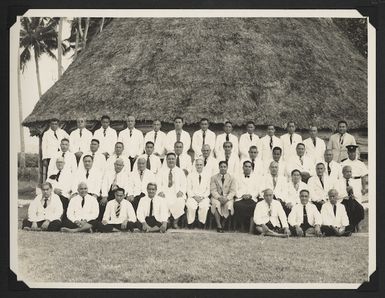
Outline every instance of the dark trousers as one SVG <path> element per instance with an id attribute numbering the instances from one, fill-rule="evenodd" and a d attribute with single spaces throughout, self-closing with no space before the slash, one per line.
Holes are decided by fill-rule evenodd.
<path id="1" fill-rule="evenodd" d="M 321 232 L 326 236 L 337 236 L 336 232 L 334 231 L 333 227 L 329 226 L 323 225 L 321 227 Z M 345 229 L 345 231 L 343 235 L 341 236 L 350 236 L 351 234 L 351 232 L 349 230 Z"/>
<path id="2" fill-rule="evenodd" d="M 47 228 L 47 231 L 59 231 L 62 225 L 62 222 L 59 220 L 55 220 L 50 222 Z M 22 228 L 27 227 L 31 228 L 32 224 L 32 222 L 27 219 L 24 219 L 22 224 Z M 42 224 L 43 224 L 45 220 L 43 220 L 37 222 L 37 226 L 40 228 Z"/>
<path id="3" fill-rule="evenodd" d="M 103 233 L 107 233 L 112 232 L 114 228 L 122 231 L 126 231 L 128 230 L 132 232 L 136 226 L 136 223 L 132 222 L 129 221 L 125 230 L 122 229 L 121 224 L 109 224 L 103 225 L 99 220 L 94 227 L 95 229 L 96 230 Z"/>
<path id="4" fill-rule="evenodd" d="M 44 159 L 42 160 L 43 174 L 43 180 L 44 182 L 47 178 L 49 165 L 51 159 L 49 158 Z"/>
<path id="5" fill-rule="evenodd" d="M 252 218 L 256 204 L 255 200 L 249 199 L 242 199 L 242 200 L 234 202 L 234 219 L 237 223 L 246 224 L 249 226 L 251 216 Z"/>
<path id="6" fill-rule="evenodd" d="M 323 203 L 316 201 L 312 201 L 312 202 L 317 208 L 319 212 L 320 212 L 323 205 Z"/>
<path id="7" fill-rule="evenodd" d="M 67 219 L 67 213 L 66 215 L 67 211 L 69 202 L 69 199 L 61 195 L 59 195 L 61 201 L 63 206 L 63 213 L 61 219 L 63 220 Z"/>
<path id="8" fill-rule="evenodd" d="M 346 228 L 348 229 L 352 232 L 354 232 L 360 222 L 360 221 L 364 219 L 364 210 L 363 206 L 354 199 L 349 197 L 350 198 L 344 199 L 340 202 L 344 205 L 348 216 L 350 225 L 350 226 Z"/>
<path id="9" fill-rule="evenodd" d="M 146 194 L 143 193 L 139 194 L 140 195 L 134 197 L 134 199 L 132 203 L 133 209 L 134 207 L 135 212 L 137 211 L 138 205 L 140 201 L 141 198 L 145 196 L 145 195 Z"/>
<path id="10" fill-rule="evenodd" d="M 147 216 L 145 219 L 146 223 L 149 227 L 153 227 L 158 226 L 156 227 L 161 227 L 162 223 L 156 220 L 154 216 Z M 142 229 L 142 223 L 138 223 L 138 226 L 141 231 Z"/>
<path id="11" fill-rule="evenodd" d="M 305 236 L 306 236 L 306 232 L 309 228 L 313 228 L 312 227 L 309 223 L 305 224 L 303 222 L 300 226 L 300 227 L 302 230 Z M 293 235 L 294 236 L 298 236 L 296 229 L 294 226 L 290 226 L 290 230 Z"/>
<path id="12" fill-rule="evenodd" d="M 282 234 L 284 233 L 284 229 L 281 227 L 274 226 L 270 221 L 264 225 L 268 226 L 266 227 L 269 229 L 274 232 Z"/>
<path id="13" fill-rule="evenodd" d="M 78 228 L 78 225 L 68 219 L 64 220 L 63 221 L 62 226 L 70 229 L 74 229 Z M 96 220 L 91 220 L 87 222 L 92 225 L 94 227 L 98 225 L 98 221 Z"/>

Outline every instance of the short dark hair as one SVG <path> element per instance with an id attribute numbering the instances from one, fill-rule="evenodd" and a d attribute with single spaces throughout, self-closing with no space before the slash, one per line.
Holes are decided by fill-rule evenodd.
<path id="1" fill-rule="evenodd" d="M 88 155 L 83 156 L 82 160 L 84 161 L 85 158 L 90 157 L 93 161 L 93 157 L 91 155 L 87 154 Z"/>
<path id="2" fill-rule="evenodd" d="M 68 138 L 64 138 L 60 140 L 62 141 L 61 142 L 65 141 L 69 142 L 69 139 Z"/>
<path id="3" fill-rule="evenodd" d="M 55 122 L 59 122 L 59 119 L 57 118 L 51 118 L 50 121 L 50 123 Z"/>
<path id="4" fill-rule="evenodd" d="M 287 124 L 288 127 L 289 125 L 290 124 L 294 124 L 296 127 L 296 123 L 293 121 L 288 121 Z"/>
<path id="5" fill-rule="evenodd" d="M 249 151 L 252 149 L 257 149 L 258 150 L 257 146 L 253 145 L 249 147 Z"/>
<path id="6" fill-rule="evenodd" d="M 295 169 L 291 171 L 291 177 L 294 173 L 298 172 L 302 178 L 302 174 L 300 170 L 296 169 Z"/>
<path id="7" fill-rule="evenodd" d="M 306 148 L 305 144 L 303 143 L 298 143 L 296 146 L 297 149 L 299 146 L 304 146 Z"/>
<path id="8" fill-rule="evenodd" d="M 181 116 L 177 116 L 174 118 L 174 122 L 179 119 L 183 122 L 184 122 L 184 120 Z"/>
<path id="9" fill-rule="evenodd" d="M 110 117 L 106 115 L 104 115 L 101 117 L 101 121 L 105 119 L 106 119 L 110 121 Z"/>
<path id="10" fill-rule="evenodd" d="M 325 166 L 324 163 L 320 162 L 319 161 L 316 165 L 316 167 L 319 165 L 321 165 Z"/>
<path id="11" fill-rule="evenodd" d="M 226 164 L 224 165 L 228 166 L 228 162 L 224 160 L 219 162 L 219 166 L 221 166 L 221 164 Z"/>
<path id="12" fill-rule="evenodd" d="M 51 183 L 46 181 L 47 182 L 43 182 L 40 186 L 40 187 L 42 190 L 43 186 L 47 185 L 51 190 L 53 188 Z"/>
<path id="13" fill-rule="evenodd" d="M 225 121 L 224 124 L 224 125 L 228 124 L 232 124 L 230 125 L 233 126 L 233 123 L 232 122 L 228 120 L 229 121 Z"/>
<path id="14" fill-rule="evenodd" d="M 152 144 L 154 147 L 154 142 L 150 141 L 147 141 L 145 145 L 147 146 L 148 144 Z"/>
<path id="15" fill-rule="evenodd" d="M 246 163 L 250 163 L 248 164 L 252 165 L 252 162 L 249 160 L 245 160 L 243 163 L 243 167 Z"/>
<path id="16" fill-rule="evenodd" d="M 344 125 L 348 126 L 348 124 L 345 120 L 341 120 L 338 122 L 338 126 L 341 124 L 346 124 Z"/>
<path id="17" fill-rule="evenodd" d="M 252 120 L 248 121 L 247 120 L 246 126 L 250 124 L 254 125 L 255 127 L 255 125 L 254 121 L 250 121 Z"/>
<path id="18" fill-rule="evenodd" d="M 225 141 L 222 146 L 224 149 L 224 145 L 227 143 L 231 144 L 231 145 L 233 149 L 233 145 L 232 142 L 228 141 Z"/>
<path id="19" fill-rule="evenodd" d="M 174 144 L 174 146 L 179 143 L 183 145 L 182 146 L 184 145 L 182 141 L 176 141 Z"/>
<path id="20" fill-rule="evenodd" d="M 309 190 L 305 189 L 303 189 L 300 191 L 300 195 L 302 192 L 306 192 L 309 196 L 310 193 Z"/>
<path id="21" fill-rule="evenodd" d="M 208 118 L 201 118 L 200 123 L 204 121 L 205 121 L 209 122 Z"/>
<path id="22" fill-rule="evenodd" d="M 275 130 L 275 125 L 271 124 L 268 124 L 267 127 L 268 129 L 271 125 Z"/>
<path id="23" fill-rule="evenodd" d="M 282 148 L 277 146 L 275 147 L 274 147 L 272 151 L 275 152 L 273 151 L 279 150 L 281 154 L 282 152 Z"/>
<path id="24" fill-rule="evenodd" d="M 100 141 L 97 139 L 92 139 L 91 142 L 98 142 L 96 143 L 100 144 Z"/>
<path id="25" fill-rule="evenodd" d="M 117 191 L 122 191 L 124 195 L 125 191 L 124 188 L 118 187 L 119 188 L 115 189 L 114 193 L 119 192 Z"/>
<path id="26" fill-rule="evenodd" d="M 176 154 L 173 152 L 169 152 L 166 154 L 166 158 L 171 155 L 174 155 L 172 156 L 176 157 Z"/>
<path id="27" fill-rule="evenodd" d="M 121 144 L 124 148 L 124 146 L 123 142 L 122 142 L 119 141 L 115 143 L 115 147 L 117 144 Z"/>

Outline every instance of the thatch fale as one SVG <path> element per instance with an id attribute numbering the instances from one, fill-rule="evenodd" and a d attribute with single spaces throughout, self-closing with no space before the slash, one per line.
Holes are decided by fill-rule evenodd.
<path id="1" fill-rule="evenodd" d="M 241 125 L 250 119 L 261 125 L 272 123 L 281 127 L 289 120 L 295 120 L 300 128 L 306 128 L 311 122 L 322 128 L 333 128 L 339 119 L 347 120 L 351 128 L 367 128 L 367 61 L 330 19 L 289 18 L 126 18 L 115 19 L 96 37 L 91 41 L 88 47 L 69 67 L 60 80 L 43 95 L 30 115 L 22 123 L 31 129 L 32 135 L 41 133 L 50 118 L 56 117 L 69 125 L 80 115 L 86 115 L 90 123 L 96 123 L 103 114 L 108 114 L 117 126 L 121 126 L 127 114 L 133 113 L 140 122 L 158 118 L 165 122 L 171 122 L 176 115 L 183 116 L 188 124 L 197 123 L 201 117 L 206 117 L 216 124 L 231 119 L 235 125 Z"/>

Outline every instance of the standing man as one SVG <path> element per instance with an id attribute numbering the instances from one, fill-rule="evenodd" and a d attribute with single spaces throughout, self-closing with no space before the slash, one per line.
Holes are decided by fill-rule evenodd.
<path id="1" fill-rule="evenodd" d="M 240 165 L 243 167 L 245 161 L 250 161 L 252 166 L 252 173 L 256 175 L 257 177 L 261 177 L 265 173 L 264 169 L 264 165 L 258 155 L 258 150 L 257 146 L 253 145 L 249 147 L 248 156 L 245 158 L 241 160 Z M 242 173 L 243 170 L 241 168 L 240 172 Z"/>
<path id="2" fill-rule="evenodd" d="M 214 132 L 209 129 L 209 120 L 206 118 L 202 118 L 200 121 L 200 127 L 201 129 L 195 132 L 194 132 L 192 140 L 192 148 L 194 152 L 194 157 L 195 159 L 201 156 L 201 152 L 202 146 L 207 144 L 211 147 L 209 148 L 215 148 L 216 136 Z M 213 152 L 210 153 L 213 155 Z"/>
<path id="3" fill-rule="evenodd" d="M 326 149 L 326 146 L 324 141 L 317 136 L 318 134 L 318 130 L 316 126 L 311 126 L 309 130 L 310 137 L 304 140 L 304 144 L 306 149 L 306 154 L 313 162 L 314 163 L 323 162 L 324 160 L 324 153 Z"/>
<path id="4" fill-rule="evenodd" d="M 220 160 L 220 157 L 224 155 L 224 151 L 223 147 L 225 142 L 231 142 L 232 144 L 233 150 L 233 154 L 237 156 L 238 157 L 239 150 L 238 149 L 239 146 L 238 141 L 238 137 L 233 134 L 232 133 L 233 129 L 233 125 L 231 121 L 226 121 L 224 124 L 224 133 L 217 136 L 215 148 L 215 154 L 217 159 Z"/>
<path id="5" fill-rule="evenodd" d="M 51 158 L 56 157 L 58 151 L 60 151 L 60 143 L 63 138 L 69 139 L 69 135 L 63 130 L 59 128 L 59 121 L 56 117 L 50 120 L 50 128 L 44 132 L 42 142 L 42 161 L 46 174 L 48 171 L 48 166 Z"/>
<path id="6" fill-rule="evenodd" d="M 320 213 L 315 205 L 309 202 L 309 190 L 300 190 L 300 204 L 296 204 L 292 209 L 288 217 L 288 222 L 291 228 L 292 234 L 299 237 L 306 236 L 312 234 L 317 236 L 321 236 L 321 231 L 322 217 Z"/>
<path id="7" fill-rule="evenodd" d="M 271 161 L 269 169 L 269 173 L 263 176 L 262 185 L 262 190 L 269 189 L 273 190 L 273 194 L 274 198 L 280 201 L 286 202 L 288 194 L 287 189 L 287 179 L 283 176 L 279 175 L 279 166 L 277 162 L 273 161 Z M 263 195 L 261 192 L 261 196 Z"/>
<path id="8" fill-rule="evenodd" d="M 104 154 L 100 152 L 99 147 L 100 143 L 98 139 L 92 139 L 91 141 L 89 150 L 84 153 L 83 154 L 81 158 L 86 155 L 90 155 L 93 159 L 93 166 L 94 168 L 99 170 L 103 175 L 106 170 L 106 165 L 107 165 L 105 156 Z"/>
<path id="9" fill-rule="evenodd" d="M 69 151 L 69 141 L 67 138 L 63 138 L 60 142 L 60 151 L 56 152 L 54 156 L 50 161 L 49 163 L 47 176 L 50 176 L 56 169 L 56 161 L 59 157 L 64 158 L 65 164 L 65 168 L 71 173 L 76 173 L 77 169 L 77 163 L 76 159 L 75 154 Z"/>
<path id="10" fill-rule="evenodd" d="M 105 115 L 101 117 L 101 128 L 100 128 L 94 132 L 94 139 L 98 140 L 100 144 L 99 150 L 105 157 L 105 159 L 108 159 L 110 155 L 112 155 L 114 151 L 114 147 L 117 141 L 117 134 L 116 130 L 110 127 L 110 117 Z"/>
<path id="11" fill-rule="evenodd" d="M 305 145 L 302 143 L 298 143 L 296 146 L 296 152 L 295 156 L 292 156 L 288 163 L 288 168 L 291 173 L 294 169 L 298 169 L 301 173 L 303 182 L 307 183 L 307 182 L 310 177 L 310 176 L 314 175 L 314 168 L 315 168 L 314 164 L 311 159 L 307 156 L 305 154 Z"/>
<path id="12" fill-rule="evenodd" d="M 211 176 L 208 175 L 208 173 L 203 171 L 204 163 L 203 159 L 199 158 L 195 160 L 195 167 L 196 171 L 192 171 L 187 178 L 187 193 L 188 197 L 186 202 L 187 212 L 187 222 L 189 228 L 193 228 L 194 223 L 196 220 L 196 213 L 198 213 L 198 228 L 203 229 L 206 222 L 207 215 L 210 205 L 210 201 L 209 197 L 210 193 L 210 180 Z"/>
<path id="13" fill-rule="evenodd" d="M 48 182 L 42 183 L 41 189 L 42 193 L 36 196 L 36 197 L 30 204 L 28 210 L 28 218 L 24 219 L 22 225 L 22 229 L 26 230 L 41 231 L 39 230 L 48 231 L 59 231 L 61 226 L 61 217 L 63 213 L 63 208 L 60 199 L 56 194 L 52 194 L 52 185 Z"/>
<path id="14" fill-rule="evenodd" d="M 251 146 L 257 147 L 258 149 L 259 143 L 259 137 L 255 132 L 255 123 L 252 121 L 248 121 L 246 125 L 247 132 L 241 135 L 239 142 L 239 149 L 240 157 L 241 159 L 245 159 L 249 157 L 249 151 Z"/>
<path id="15" fill-rule="evenodd" d="M 186 153 L 184 153 L 183 147 L 184 147 L 183 143 L 179 141 L 177 141 L 174 146 L 174 151 L 176 155 L 176 166 L 183 170 L 186 176 L 192 171 L 192 164 L 190 155 Z M 166 163 L 164 163 L 164 166 L 166 166 Z"/>
<path id="16" fill-rule="evenodd" d="M 77 119 L 77 129 L 71 132 L 70 137 L 69 135 L 70 143 L 70 151 L 74 153 L 76 157 L 77 161 L 78 164 L 83 153 L 88 151 L 92 137 L 92 133 L 86 127 L 86 119 L 82 117 L 81 117 Z"/>
<path id="17" fill-rule="evenodd" d="M 267 236 L 286 238 L 290 236 L 290 232 L 289 227 L 287 222 L 287 218 L 285 213 L 280 202 L 273 199 L 273 190 L 269 189 L 265 189 L 263 192 L 264 199 L 256 204 L 253 217 L 256 227 L 257 233 Z"/>
<path id="18" fill-rule="evenodd" d="M 134 116 L 130 115 L 127 118 L 127 128 L 120 132 L 118 137 L 118 141 L 124 143 L 125 153 L 127 155 L 130 161 L 129 171 L 132 172 L 134 163 L 138 156 L 143 153 L 144 144 L 144 140 L 143 133 L 139 130 L 135 128 L 136 121 Z"/>
<path id="19" fill-rule="evenodd" d="M 144 140 L 145 144 L 150 141 L 153 142 L 154 146 L 154 155 L 158 156 L 161 160 L 162 163 L 166 152 L 165 144 L 166 146 L 166 134 L 162 131 L 160 130 L 161 126 L 161 121 L 159 120 L 154 120 L 153 123 L 153 130 L 146 133 Z"/>
<path id="20" fill-rule="evenodd" d="M 182 142 L 184 147 L 183 152 L 187 154 L 188 150 L 190 149 L 191 143 L 191 138 L 188 132 L 184 131 L 183 128 L 184 122 L 183 118 L 178 116 L 179 117 L 175 117 L 174 122 L 175 129 L 167 133 L 166 140 L 166 148 L 167 152 L 170 152 L 174 150 L 174 146 L 176 142 Z"/>
<path id="21" fill-rule="evenodd" d="M 283 157 L 284 161 L 289 161 L 290 159 L 296 155 L 296 148 L 297 144 L 302 143 L 302 138 L 299 134 L 295 133 L 296 127 L 295 123 L 293 121 L 289 121 L 287 124 L 287 133 L 281 136 L 280 138 L 282 145 L 283 153 Z"/>
<path id="22" fill-rule="evenodd" d="M 343 120 L 342 120 L 338 122 L 338 132 L 332 135 L 331 136 L 328 143 L 327 148 L 332 150 L 333 154 L 333 157 L 335 161 L 340 162 L 342 160 L 347 158 L 347 150 L 346 146 L 351 145 L 356 145 L 356 141 L 355 139 L 351 134 L 347 133 L 347 122 Z"/>
<path id="23" fill-rule="evenodd" d="M 326 149 L 324 155 L 325 175 L 328 176 L 332 183 L 337 183 L 337 181 L 341 178 L 342 174 L 342 168 L 340 164 L 334 160 L 333 159 L 333 151 L 330 149 Z"/>
<path id="24" fill-rule="evenodd" d="M 147 141 L 145 147 L 145 154 L 139 156 L 139 158 L 144 158 L 146 161 L 146 168 L 155 174 L 157 174 L 160 169 L 162 165 L 159 156 L 155 155 L 154 152 L 154 143 L 151 141 Z M 136 169 L 138 160 L 137 160 L 134 165 L 134 169 Z"/>
<path id="25" fill-rule="evenodd" d="M 229 215 L 234 215 L 234 208 L 233 204 L 236 193 L 236 182 L 234 177 L 228 173 L 227 174 L 228 165 L 226 161 L 219 161 L 219 173 L 211 177 L 210 185 L 211 201 L 211 211 L 214 215 L 217 227 L 217 232 L 224 233 L 223 228 Z"/>
<path id="26" fill-rule="evenodd" d="M 178 223 L 179 219 L 184 213 L 185 204 L 186 198 L 187 184 L 187 180 L 183 170 L 182 170 L 176 166 L 176 154 L 172 152 L 168 152 L 166 156 L 167 167 L 162 167 L 160 171 L 157 176 L 158 196 L 166 199 L 168 205 L 169 211 L 173 218 L 173 228 L 178 229 Z"/>
<path id="27" fill-rule="evenodd" d="M 221 154 L 216 158 L 219 160 L 223 160 L 227 162 L 227 172 L 234 177 L 237 176 L 240 170 L 240 163 L 238 155 L 234 151 L 233 144 L 230 142 L 227 142 L 227 141 L 223 143 L 223 153 L 219 153 Z"/>
<path id="28" fill-rule="evenodd" d="M 214 158 L 210 145 L 206 144 L 204 144 L 201 149 L 201 153 L 200 157 L 203 161 L 203 171 L 207 172 L 209 176 L 210 177 L 216 174 L 217 173 L 218 163 L 216 158 Z M 193 163 L 193 170 L 195 167 L 196 159 Z"/>
<path id="29" fill-rule="evenodd" d="M 275 129 L 274 125 L 268 125 L 267 128 L 267 134 L 263 137 L 260 139 L 261 159 L 264 161 L 271 159 L 272 155 L 273 148 L 278 147 L 282 149 L 282 143 L 280 139 L 281 138 L 276 137 L 275 134 Z"/>
<path id="30" fill-rule="evenodd" d="M 335 188 L 333 181 L 325 174 L 325 165 L 321 162 L 316 165 L 316 175 L 309 178 L 308 183 L 311 201 L 316 205 L 319 211 L 320 211 L 323 204 L 327 201 L 328 197 L 328 193 L 330 189 Z"/>

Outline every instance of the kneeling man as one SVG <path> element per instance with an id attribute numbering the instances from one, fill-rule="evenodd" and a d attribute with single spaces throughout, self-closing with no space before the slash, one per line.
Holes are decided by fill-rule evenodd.
<path id="1" fill-rule="evenodd" d="M 322 218 L 315 204 L 309 202 L 309 191 L 305 189 L 300 191 L 300 204 L 294 205 L 288 217 L 288 221 L 292 232 L 294 236 L 300 236 L 298 237 L 306 236 L 310 234 L 314 234 L 317 236 L 321 236 L 321 230 Z"/>

